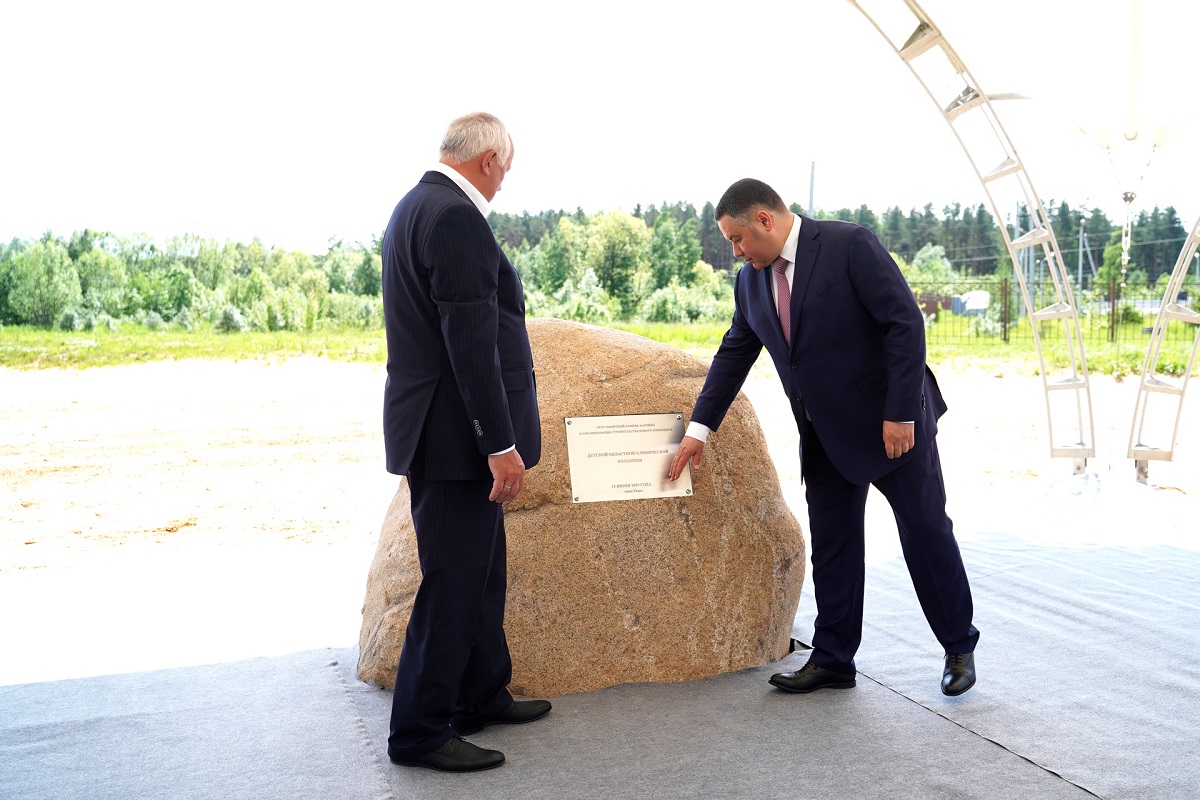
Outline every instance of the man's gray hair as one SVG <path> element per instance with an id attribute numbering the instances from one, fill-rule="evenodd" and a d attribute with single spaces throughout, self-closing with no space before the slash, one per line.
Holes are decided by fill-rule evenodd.
<path id="1" fill-rule="evenodd" d="M 496 150 L 502 164 L 508 164 L 511 154 L 511 140 L 506 128 L 498 118 L 484 111 L 461 116 L 450 123 L 440 148 L 440 158 L 457 163 L 462 163 L 470 160 L 489 150 Z"/>

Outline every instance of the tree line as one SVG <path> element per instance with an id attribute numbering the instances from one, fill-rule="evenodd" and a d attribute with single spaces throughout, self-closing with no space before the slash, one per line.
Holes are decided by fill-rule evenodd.
<path id="1" fill-rule="evenodd" d="M 144 235 L 125 236 L 86 230 L 64 237 L 48 233 L 33 241 L 17 239 L 0 246 L 0 324 L 24 324 L 70 328 L 115 327 L 122 320 L 152 327 L 211 325 L 221 330 L 312 330 L 321 326 L 382 325 L 380 237 L 367 244 L 333 241 L 322 255 L 267 247 L 260 242 L 221 242 L 188 234 L 159 243 Z M 593 213 L 556 211 L 489 215 L 489 225 L 525 283 L 528 313 L 600 323 L 621 318 L 660 321 L 728 320 L 732 312 L 732 277 L 738 266 L 716 223 L 714 206 L 664 202 L 659 206 Z M 922 210 L 893 207 L 878 215 L 865 206 L 817 212 L 817 218 L 849 220 L 874 230 L 911 282 L 950 282 L 964 277 L 1006 274 L 1013 268 L 994 218 L 984 206 L 945 206 L 939 214 L 929 203 Z M 1094 280 L 1104 286 L 1120 275 L 1120 227 L 1102 214 L 1052 202 L 1046 207 L 1070 275 L 1081 258 L 1086 285 Z M 1132 248 L 1126 283 L 1153 285 L 1170 272 L 1187 235 L 1173 207 L 1141 212 L 1132 223 Z M 1017 224 L 1026 231 L 1029 215 L 1018 209 Z"/>
<path id="2" fill-rule="evenodd" d="M 123 236 L 84 229 L 66 238 L 47 233 L 35 241 L 14 240 L 0 246 L 0 323 L 91 329 L 98 325 L 115 329 L 121 319 L 156 328 L 172 325 L 190 329 L 203 322 L 224 330 L 310 330 L 322 325 L 379 325 L 382 318 L 380 260 L 377 243 L 367 246 L 331 242 L 326 254 L 316 255 L 265 246 L 256 240 L 249 243 L 221 242 L 192 235 L 174 236 L 162 245 L 145 235 Z"/>
<path id="3" fill-rule="evenodd" d="M 898 261 L 911 263 L 921 249 L 930 244 L 940 247 L 961 276 L 1005 274 L 1013 267 L 995 219 L 985 205 L 965 206 L 955 202 L 936 213 L 932 204 L 905 212 L 894 206 L 878 215 L 865 205 L 833 211 L 816 210 L 816 218 L 846 220 L 872 229 Z M 1067 268 L 1076 266 L 1082 256 L 1086 284 L 1094 263 L 1099 279 L 1105 281 L 1119 271 L 1121 222 L 1111 221 L 1103 211 L 1082 209 L 1051 200 L 1045 206 Z M 1156 208 L 1140 212 L 1132 221 L 1132 243 L 1129 269 L 1131 281 L 1152 284 L 1172 269 L 1187 234 L 1174 207 Z M 735 267 L 732 250 L 717 228 L 713 203 L 707 203 L 698 211 L 691 203 L 664 204 L 660 207 L 635 208 L 631 216 L 642 219 L 648 228 L 654 229 L 660 216 L 669 216 L 683 235 L 697 236 L 702 260 L 720 273 Z M 490 221 L 497 238 L 508 250 L 517 250 L 524 242 L 535 248 L 544 237 L 554 236 L 559 220 L 568 217 L 577 224 L 587 221 L 581 209 L 572 214 L 559 210 L 536 214 L 491 214 Z M 1018 209 L 1019 232 L 1029 231 L 1030 219 L 1026 209 Z M 808 214 L 795 202 L 790 207 L 794 213 Z M 1080 248 L 1080 229 L 1085 234 Z M 1011 220 L 1005 220 L 1012 234 Z"/>

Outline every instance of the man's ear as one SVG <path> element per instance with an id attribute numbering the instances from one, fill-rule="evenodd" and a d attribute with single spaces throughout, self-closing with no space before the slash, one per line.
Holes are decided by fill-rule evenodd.
<path id="1" fill-rule="evenodd" d="M 490 175 L 490 171 L 494 168 L 495 160 L 498 156 L 498 151 L 494 150 L 488 150 L 479 157 L 479 161 L 482 173 L 486 175 Z"/>
<path id="2" fill-rule="evenodd" d="M 755 215 L 756 222 L 762 226 L 766 232 L 770 232 L 773 228 L 774 224 L 773 216 L 765 209 L 759 209 Z"/>

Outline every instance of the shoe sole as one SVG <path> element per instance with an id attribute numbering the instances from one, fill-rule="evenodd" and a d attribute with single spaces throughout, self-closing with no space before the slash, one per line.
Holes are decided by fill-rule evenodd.
<path id="1" fill-rule="evenodd" d="M 841 682 L 826 683 L 810 689 L 799 689 L 786 686 L 773 680 L 769 680 L 770 684 L 784 691 L 791 693 L 810 693 L 818 690 L 827 688 L 834 689 L 847 689 L 856 687 L 856 680 Z"/>
<path id="2" fill-rule="evenodd" d="M 400 766 L 430 769 L 436 771 L 448 773 L 460 773 L 484 771 L 498 767 L 506 762 L 503 758 L 494 764 L 489 764 L 482 766 L 463 769 L 447 769 L 429 764 L 391 759 L 392 763 Z"/>

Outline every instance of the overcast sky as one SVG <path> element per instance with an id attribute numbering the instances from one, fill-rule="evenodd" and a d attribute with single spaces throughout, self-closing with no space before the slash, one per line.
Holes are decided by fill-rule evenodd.
<path id="1" fill-rule="evenodd" d="M 729 182 L 748 175 L 771 182 L 787 200 L 807 205 L 812 162 L 817 208 L 886 207 L 986 203 L 986 197 L 950 129 L 912 75 L 865 17 L 846 0 L 798 0 L 745 6 L 704 2 L 379 2 L 59 2 L 43 0 L 0 5 L 0 84 L 6 112 L 0 127 L 0 240 L 87 228 L 164 237 L 184 232 L 322 253 L 330 237 L 366 242 L 381 231 L 396 201 L 434 160 L 445 124 L 457 114 L 486 109 L 505 119 L 516 141 L 516 162 L 493 206 L 497 211 L 604 210 L 680 201 L 715 202 Z M 1122 188 L 1138 188 L 1135 210 L 1173 203 L 1189 229 L 1200 209 L 1200 124 L 1184 117 L 1195 106 L 1197 61 L 1187 39 L 1200 30 L 1200 4 L 1175 0 L 1142 0 L 1141 130 L 1183 125 L 1142 170 L 1149 133 L 1115 153 L 1120 180 L 1103 149 L 1078 130 L 1121 123 L 1129 105 L 1134 0 L 923 0 L 922 5 L 988 94 L 1017 92 L 1030 98 L 995 105 L 1040 197 L 1102 208 L 1116 221 L 1123 217 Z M 903 9 L 903 0 L 871 0 L 865 7 Z"/>

